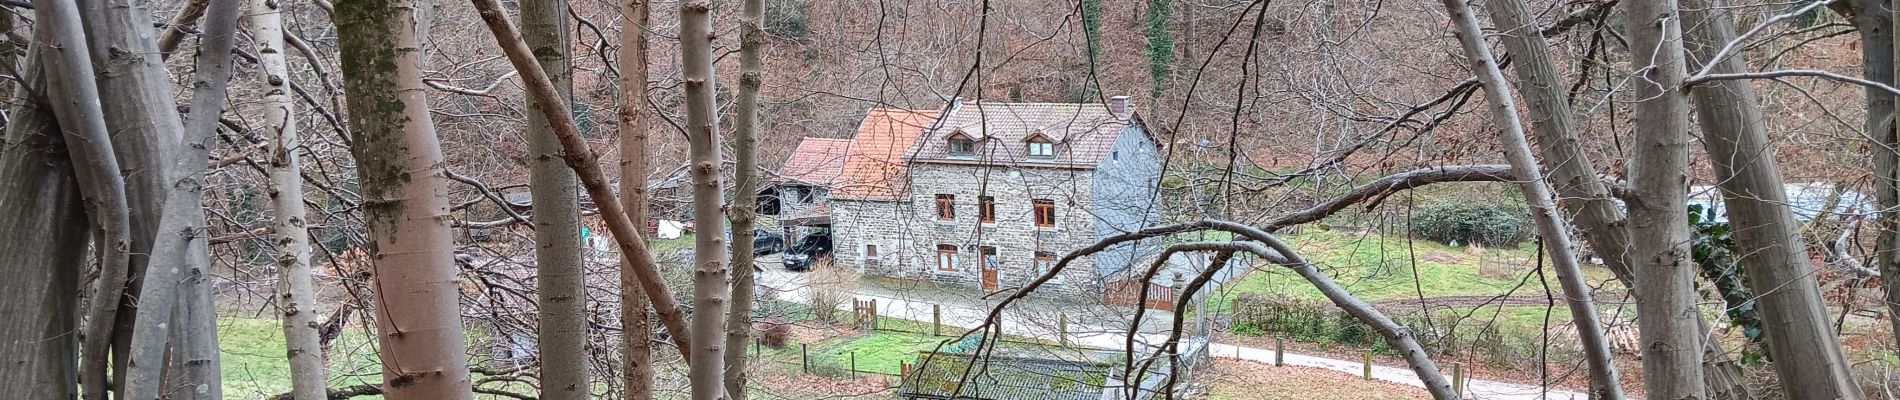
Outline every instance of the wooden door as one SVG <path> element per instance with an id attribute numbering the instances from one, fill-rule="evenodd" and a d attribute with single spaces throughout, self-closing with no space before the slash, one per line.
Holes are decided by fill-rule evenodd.
<path id="1" fill-rule="evenodd" d="M 996 251 L 995 247 L 984 246 L 979 249 L 980 258 L 979 262 L 981 273 L 981 284 L 984 291 L 994 291 L 999 288 L 998 269 L 998 263 Z"/>

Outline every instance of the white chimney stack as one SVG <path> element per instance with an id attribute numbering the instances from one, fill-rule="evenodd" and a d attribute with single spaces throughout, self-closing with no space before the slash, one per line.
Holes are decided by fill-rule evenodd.
<path id="1" fill-rule="evenodd" d="M 1108 99 L 1107 105 L 1112 114 L 1119 116 L 1127 116 L 1129 112 L 1128 108 L 1130 97 L 1125 95 L 1119 95 L 1117 96 L 1113 96 Z"/>

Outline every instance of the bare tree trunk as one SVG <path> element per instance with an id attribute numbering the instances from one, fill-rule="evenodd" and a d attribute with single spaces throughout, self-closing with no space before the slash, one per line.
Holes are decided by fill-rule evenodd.
<path id="1" fill-rule="evenodd" d="M 1630 267 L 1633 261 L 1627 251 L 1630 242 L 1628 232 L 1618 225 L 1623 219 L 1623 214 L 1598 176 L 1596 168 L 1578 144 L 1573 113 L 1568 105 L 1562 84 L 1563 80 L 1548 52 L 1550 46 L 1523 0 L 1499 0 L 1485 2 L 1496 28 L 1504 33 L 1498 37 L 1512 59 L 1519 83 L 1518 88 L 1524 98 L 1540 155 L 1549 169 L 1547 179 L 1558 196 L 1566 200 L 1558 203 L 1568 212 L 1584 239 L 1626 287 L 1634 284 Z"/>
<path id="2" fill-rule="evenodd" d="M 534 60 L 533 54 L 504 15 L 498 0 L 471 0 L 483 20 L 514 67 L 519 71 L 530 98 L 538 103 L 560 105 L 540 109 L 564 147 L 561 153 L 569 168 L 573 169 L 590 198 L 594 201 L 621 251 L 638 260 L 651 260 L 651 254 L 643 239 L 615 200 L 614 194 L 598 164 L 597 156 L 588 148 L 565 105 L 544 72 Z M 690 359 L 691 348 L 684 317 L 660 278 L 656 265 L 649 261 L 638 265 L 634 270 L 640 277 L 640 284 L 660 316 L 662 322 L 681 353 Z"/>
<path id="3" fill-rule="evenodd" d="M 1751 82 L 1738 80 L 1707 82 L 1691 88 L 1705 147 L 1721 192 L 1736 247 L 1744 249 L 1738 262 L 1746 273 L 1748 286 L 1759 295 L 1754 302 L 1762 318 L 1766 346 L 1785 394 L 1791 398 L 1816 399 L 1858 399 L 1863 395 L 1855 383 L 1837 334 L 1833 329 L 1796 223 L 1787 207 L 1788 199 Z M 1685 46 L 1703 63 L 1714 63 L 1712 73 L 1745 73 L 1746 62 L 1740 54 L 1717 60 L 1708 59 L 1737 37 L 1734 23 L 1724 0 L 1686 0 L 1683 14 L 1686 26 Z"/>
<path id="4" fill-rule="evenodd" d="M 0 365 L 7 365 L 8 376 L 0 381 L 0 393 L 33 394 L 47 398 L 71 399 L 76 396 L 79 352 L 77 310 L 88 230 L 77 177 L 48 100 L 34 95 L 48 93 L 48 79 L 43 62 L 69 51 L 73 60 L 85 61 L 82 39 L 70 35 L 63 39 L 48 35 L 53 27 L 63 24 L 75 36 L 79 31 L 76 11 L 68 1 L 36 1 L 36 26 L 19 85 L 14 91 L 0 148 L 0 226 L 34 234 L 34 240 L 0 240 L 0 277 L 0 318 L 8 322 L 0 325 Z M 90 82 L 89 77 L 67 70 L 68 76 Z M 72 18 L 65 21 L 48 17 L 55 12 Z M 66 47 L 75 42 L 80 48 Z"/>
<path id="5" fill-rule="evenodd" d="M 133 233 L 131 254 L 150 254 L 141 277 L 138 256 L 130 257 L 138 301 L 125 354 L 122 398 L 138 400 L 159 396 L 166 348 L 174 342 L 165 326 L 173 318 L 184 276 L 190 273 L 192 246 L 205 246 L 202 236 L 204 219 L 199 203 L 200 175 L 206 157 L 189 158 L 180 145 L 184 128 L 177 114 L 172 86 L 158 53 L 150 13 L 139 0 L 97 0 L 82 3 L 89 50 L 97 69 L 101 97 L 118 100 L 103 102 L 106 123 L 113 133 L 115 150 L 128 177 Z"/>
<path id="6" fill-rule="evenodd" d="M 751 334 L 755 284 L 753 243 L 756 213 L 758 177 L 755 150 L 757 130 L 760 118 L 759 95 L 762 77 L 763 28 L 763 0 L 744 0 L 740 21 L 740 72 L 734 138 L 735 178 L 733 203 L 728 209 L 732 233 L 730 270 L 732 274 L 731 293 L 732 302 L 727 315 L 724 387 L 729 399 L 745 400 L 746 368 L 745 350 Z"/>
<path id="7" fill-rule="evenodd" d="M 1874 152 L 1876 200 L 1880 208 L 1875 260 L 1877 268 L 1883 275 L 1891 329 L 1897 343 L 1900 343 L 1900 210 L 1900 188 L 1900 115 L 1895 114 L 1896 97 L 1867 88 L 1868 134 L 1876 138 Z M 1876 15 L 1856 18 L 1856 27 L 1862 32 L 1864 73 L 1869 80 L 1891 86 L 1896 83 L 1896 76 L 1900 76 L 1900 64 L 1895 64 L 1895 58 L 1900 56 L 1900 42 L 1894 39 L 1894 31 L 1900 28 L 1900 8 L 1887 1 L 1889 13 L 1879 13 L 1880 7 L 1868 7 L 1866 13 Z M 1862 0 L 1855 3 L 1882 3 L 1874 0 Z"/>
<path id="8" fill-rule="evenodd" d="M 1688 160 L 1687 95 L 1679 89 L 1685 73 L 1677 1 L 1671 0 L 1633 2 L 1626 4 L 1625 21 L 1640 79 L 1635 80 L 1635 128 L 1629 165 L 1630 194 L 1626 199 L 1629 211 L 1628 225 L 1631 237 L 1642 237 L 1629 246 L 1637 274 L 1635 287 L 1647 397 L 1651 399 L 1704 399 L 1702 344 L 1694 286 L 1697 271 L 1689 259 L 1686 193 Z"/>
<path id="9" fill-rule="evenodd" d="M 62 122 L 60 127 L 65 133 L 68 151 L 86 199 L 87 215 L 95 229 L 95 246 L 101 253 L 101 272 L 92 291 L 81 353 L 85 356 L 79 378 L 81 393 L 87 399 L 104 399 L 107 391 L 108 355 L 117 325 L 128 275 L 132 230 L 126 180 L 117 172 L 121 169 L 105 124 L 105 114 L 98 99 L 99 92 L 79 12 L 72 1 L 40 2 L 35 10 L 37 24 L 35 37 L 46 46 L 38 48 L 42 53 L 47 91 L 52 110 Z"/>
<path id="10" fill-rule="evenodd" d="M 174 353 L 171 358 L 173 372 L 168 374 L 177 385 L 165 392 L 175 400 L 200 399 L 222 399 L 216 308 L 210 274 L 210 259 L 206 241 L 188 239 L 179 290 L 179 308 L 173 315 Z M 218 122 L 227 102 L 227 91 L 232 73 L 232 56 L 242 0 L 211 0 L 209 13 L 202 26 L 198 51 L 194 60 L 194 79 L 192 83 L 191 118 L 185 122 L 184 141 L 190 145 L 179 147 L 173 163 L 178 173 L 196 180 L 205 173 L 209 152 Z M 173 200 L 182 204 L 167 204 L 168 210 L 177 210 L 195 227 L 203 227 L 202 194 L 195 190 L 181 193 L 175 188 Z"/>
<path id="11" fill-rule="evenodd" d="M 628 20 L 621 26 L 619 58 L 619 100 L 618 121 L 620 169 L 620 202 L 630 221 L 643 230 L 647 221 L 648 130 L 647 80 L 649 67 L 647 28 L 650 22 L 650 8 L 646 0 L 622 0 L 621 15 Z M 654 373 L 651 358 L 651 329 L 648 310 L 651 306 L 641 285 L 640 275 L 631 271 L 644 268 L 657 268 L 650 257 L 641 258 L 632 253 L 622 252 L 621 268 L 619 272 L 622 332 L 621 373 L 622 398 L 626 400 L 648 400 L 652 398 L 651 387 Z"/>
<path id="12" fill-rule="evenodd" d="M 530 165 L 530 190 L 534 208 L 537 296 L 540 312 L 538 323 L 542 398 L 553 400 L 578 400 L 590 397 L 585 306 L 580 218 L 575 173 L 563 164 L 561 142 L 544 116 L 545 112 L 570 113 L 566 108 L 545 110 L 541 107 L 562 107 L 571 103 L 572 89 L 567 0 L 523 0 L 520 7 L 522 41 L 529 47 L 562 101 L 550 104 L 527 100 L 527 134 L 532 154 Z"/>
<path id="13" fill-rule="evenodd" d="M 681 65 L 685 97 L 694 218 L 696 227 L 694 258 L 694 310 L 691 333 L 694 341 L 701 347 L 692 350 L 689 377 L 693 400 L 714 400 L 723 398 L 723 347 L 724 321 L 720 311 L 726 310 L 729 293 L 725 239 L 722 230 L 723 201 L 720 168 L 722 161 L 719 136 L 714 123 L 713 69 L 711 16 L 708 4 L 703 1 L 681 3 L 679 14 L 680 28 Z"/>
<path id="14" fill-rule="evenodd" d="M 374 264 L 375 313 L 384 381 L 384 395 L 391 399 L 469 399 L 473 397 L 458 303 L 458 269 L 454 262 L 444 162 L 423 91 L 413 0 L 376 1 L 350 0 L 336 3 L 336 20 L 353 141 L 351 147 L 358 165 L 365 221 L 371 235 L 367 248 Z"/>
<path id="15" fill-rule="evenodd" d="M 1558 205 L 1568 213 L 1583 238 L 1625 287 L 1633 289 L 1634 281 L 1630 266 L 1635 263 L 1629 251 L 1629 232 L 1623 228 L 1624 214 L 1612 198 L 1607 187 L 1597 176 L 1597 169 L 1581 149 L 1575 128 L 1574 115 L 1568 103 L 1562 77 L 1549 54 L 1549 44 L 1533 19 L 1529 6 L 1521 0 L 1500 0 L 1485 2 L 1495 24 L 1503 34 L 1497 35 L 1511 57 L 1518 80 L 1517 88 L 1524 98 L 1538 150 L 1548 170 L 1548 178 L 1560 199 Z M 1711 391 L 1718 399 L 1744 399 L 1754 397 L 1740 384 L 1739 367 L 1725 357 L 1719 341 L 1706 341 L 1704 375 Z M 1701 324 L 1705 337 L 1709 328 L 1707 324 Z"/>
<path id="16" fill-rule="evenodd" d="M 300 146 L 286 59 L 281 5 L 275 0 L 249 0 L 248 5 L 249 33 L 258 43 L 257 53 L 265 87 L 263 102 L 266 130 L 271 141 L 269 160 L 270 194 L 273 206 L 273 225 L 279 282 L 275 299 L 285 336 L 285 350 L 291 373 L 292 395 L 294 399 L 324 399 L 327 395 L 326 369 L 321 348 L 319 312 L 315 307 L 310 241 L 307 232 L 301 163 L 295 152 Z"/>
<path id="17" fill-rule="evenodd" d="M 1498 125 L 1498 137 L 1507 159 L 1512 165 L 1520 187 L 1560 283 L 1580 340 L 1589 374 L 1590 397 L 1594 399 L 1622 399 L 1623 395 L 1609 345 L 1596 310 L 1591 289 L 1583 276 L 1569 234 L 1569 227 L 1557 214 L 1550 189 L 1539 166 L 1534 158 L 1506 78 L 1491 54 L 1476 16 L 1464 0 L 1443 0 L 1444 5 L 1451 14 L 1455 31 L 1485 93 L 1486 102 L 1491 106 L 1493 123 Z"/>

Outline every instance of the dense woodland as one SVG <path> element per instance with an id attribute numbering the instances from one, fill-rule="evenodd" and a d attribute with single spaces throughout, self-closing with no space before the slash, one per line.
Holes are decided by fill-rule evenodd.
<path id="1" fill-rule="evenodd" d="M 1896 4 L 1877 0 L 1445 0 L 1441 2 L 1238 0 L 774 0 L 589 2 L 561 0 L 0 0 L 0 229 L 0 372 L 0 394 L 31 399 L 410 399 L 895 398 L 918 350 L 1001 357 L 1037 340 L 1070 346 L 1071 323 L 1127 336 L 1113 378 L 1133 380 L 1199 337 L 1234 355 L 1290 337 L 1295 351 L 1402 368 L 1406 382 L 1330 396 L 1361 398 L 1536 398 L 1471 393 L 1460 379 L 1468 364 L 1486 379 L 1602 399 L 1900 399 L 1900 177 L 1900 128 L 1896 128 Z M 1155 220 L 1061 256 L 1040 280 L 970 297 L 982 310 L 963 326 L 924 319 L 844 323 L 854 288 L 890 283 L 842 270 L 804 272 L 798 296 L 764 281 L 786 275 L 772 254 L 754 254 L 754 231 L 778 229 L 777 216 L 758 213 L 801 138 L 850 138 L 871 109 L 943 110 L 962 101 L 1104 104 L 1126 95 L 1163 154 Z M 1073 261 L 1122 243 L 1159 238 L 1167 248 L 1131 269 L 1153 278 L 1172 256 L 1249 260 L 1245 277 L 1217 285 L 1212 273 L 1175 277 L 1180 302 L 1164 309 L 1123 308 L 1105 317 L 1060 316 L 1061 337 L 1039 339 L 1008 327 L 1057 320 L 1009 316 L 1053 307 L 1037 290 Z M 1118 398 L 1296 398 L 1321 392 L 1273 388 L 1346 385 L 1264 363 L 1222 363 L 1155 390 L 1127 385 Z M 808 345 L 879 336 L 882 324 L 927 331 L 881 381 L 859 377 L 861 346 L 849 349 L 848 377 L 813 374 Z M 676 239 L 655 238 L 648 221 L 692 221 L 696 231 Z M 984 367 L 969 362 L 958 387 L 983 384 Z M 1173 322 L 1137 344 L 1144 319 Z"/>

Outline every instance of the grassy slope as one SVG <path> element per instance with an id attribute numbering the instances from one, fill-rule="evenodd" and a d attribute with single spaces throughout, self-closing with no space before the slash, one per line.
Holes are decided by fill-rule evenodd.
<path id="1" fill-rule="evenodd" d="M 1532 275 L 1537 266 L 1534 247 L 1527 245 L 1519 247 L 1477 250 L 1461 247 L 1452 247 L 1426 240 L 1413 240 L 1395 235 L 1359 234 L 1346 232 L 1310 230 L 1303 234 L 1283 237 L 1298 251 L 1354 294 L 1367 301 L 1395 300 L 1424 297 L 1506 294 L 1516 288 L 1515 296 L 1542 295 L 1542 287 Z M 1318 291 L 1296 274 L 1283 268 L 1263 266 L 1224 290 L 1220 297 L 1222 305 L 1239 293 L 1290 296 L 1303 299 L 1324 300 Z M 1488 276 L 1479 274 L 1480 265 L 1491 265 L 1499 270 L 1508 265 L 1513 274 Z M 1593 282 L 1608 279 L 1608 271 L 1588 266 L 1585 272 Z M 1555 277 L 1545 275 L 1554 289 L 1557 284 Z"/>

